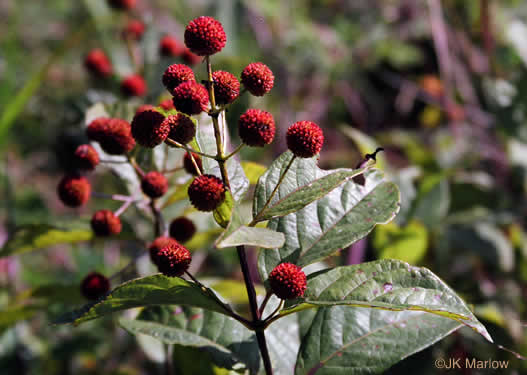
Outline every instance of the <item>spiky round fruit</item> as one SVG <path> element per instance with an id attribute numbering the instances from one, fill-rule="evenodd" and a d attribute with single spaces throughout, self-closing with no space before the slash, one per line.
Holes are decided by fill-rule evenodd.
<path id="1" fill-rule="evenodd" d="M 89 171 L 94 169 L 99 164 L 100 160 L 99 156 L 96 150 L 92 146 L 87 144 L 82 145 L 78 146 L 74 153 L 73 158 L 73 164 L 77 169 L 81 170 L 85 170 Z"/>
<path id="2" fill-rule="evenodd" d="M 177 277 L 182 275 L 188 268 L 192 259 L 191 255 L 188 249 L 187 249 L 176 241 L 162 248 L 156 255 L 157 266 L 159 271 L 166 276 L 171 277 Z"/>
<path id="3" fill-rule="evenodd" d="M 162 100 L 159 104 L 159 108 L 160 106 L 163 110 L 168 111 L 175 109 L 172 99 L 164 99 L 166 100 Z"/>
<path id="4" fill-rule="evenodd" d="M 81 294 L 86 298 L 90 300 L 96 300 L 101 297 L 107 294 L 110 288 L 110 283 L 108 278 L 101 274 L 97 272 L 91 272 L 82 280 L 81 285 Z"/>
<path id="5" fill-rule="evenodd" d="M 171 57 L 179 56 L 183 54 L 184 50 L 184 46 L 175 38 L 169 35 L 166 35 L 161 38 L 159 46 L 159 51 L 162 56 Z"/>
<path id="6" fill-rule="evenodd" d="M 275 133 L 275 124 L 273 116 L 268 112 L 257 109 L 250 109 L 240 116 L 238 124 L 239 135 L 242 142 L 250 146 L 257 147 L 262 147 L 265 145 L 269 144 L 273 141 Z"/>
<path id="7" fill-rule="evenodd" d="M 232 102 L 239 96 L 240 88 L 240 83 L 236 77 L 232 74 L 228 72 L 224 71 L 217 71 L 213 73 L 214 87 L 215 100 L 217 104 L 228 104 Z"/>
<path id="8" fill-rule="evenodd" d="M 113 213 L 112 211 L 108 210 L 100 210 L 95 212 L 91 220 L 91 227 L 96 236 L 105 237 L 118 234 L 122 231 L 122 226 L 120 218 Z"/>
<path id="9" fill-rule="evenodd" d="M 184 35 L 185 45 L 194 53 L 200 56 L 212 55 L 222 50 L 226 43 L 226 35 L 220 22 L 211 17 L 205 16 L 201 16 L 191 21 L 187 26 Z"/>
<path id="10" fill-rule="evenodd" d="M 193 162 L 189 152 L 184 153 L 183 161 L 183 165 L 186 172 L 193 175 L 197 175 L 199 174 Z M 200 172 L 201 172 L 203 168 L 202 165 L 202 161 L 201 156 L 195 153 L 192 153 L 192 155 Z"/>
<path id="11" fill-rule="evenodd" d="M 196 133 L 196 128 L 194 123 L 191 118 L 181 113 L 176 114 L 168 116 L 164 121 L 170 128 L 169 136 L 167 137 L 177 142 L 182 144 L 186 144 L 190 142 L 194 137 Z"/>
<path id="12" fill-rule="evenodd" d="M 129 10 L 135 7 L 136 3 L 136 0 L 108 0 L 108 2 L 109 6 L 115 9 L 124 10 Z"/>
<path id="13" fill-rule="evenodd" d="M 123 31 L 123 36 L 126 40 L 128 38 L 134 40 L 140 40 L 142 37 L 145 31 L 146 27 L 144 23 L 142 21 L 138 20 L 130 20 L 125 27 Z"/>
<path id="14" fill-rule="evenodd" d="M 168 182 L 166 178 L 160 172 L 153 171 L 146 174 L 142 179 L 141 184 L 141 188 L 144 194 L 153 199 L 158 198 L 165 194 L 168 189 Z"/>
<path id="15" fill-rule="evenodd" d="M 134 74 L 126 77 L 121 83 L 121 90 L 124 95 L 129 97 L 136 96 L 143 96 L 146 94 L 147 88 L 145 80 L 139 75 Z"/>
<path id="16" fill-rule="evenodd" d="M 87 70 L 94 75 L 100 77 L 106 77 L 111 75 L 113 71 L 112 63 L 102 49 L 98 48 L 91 50 L 85 58 L 84 63 Z"/>
<path id="17" fill-rule="evenodd" d="M 131 131 L 134 138 L 139 144 L 145 147 L 152 148 L 164 142 L 170 131 L 170 125 L 165 122 L 165 116 L 154 109 L 152 110 L 146 110 L 135 115 L 131 124 Z"/>
<path id="18" fill-rule="evenodd" d="M 107 123 L 98 140 L 101 147 L 106 153 L 113 155 L 119 155 L 124 154 L 132 150 L 135 146 L 135 141 L 131 133 L 131 127 L 129 123 L 123 119 L 111 118 Z"/>
<path id="19" fill-rule="evenodd" d="M 307 286 L 305 274 L 300 267 L 290 263 L 281 263 L 273 269 L 269 275 L 269 282 L 272 292 L 281 299 L 293 299 L 303 296 Z"/>
<path id="20" fill-rule="evenodd" d="M 173 101 L 174 105 L 177 110 L 190 115 L 200 114 L 203 111 L 207 111 L 208 107 L 209 97 L 207 89 L 202 85 L 194 81 L 186 81 L 176 87 L 173 92 Z"/>
<path id="21" fill-rule="evenodd" d="M 193 206 L 198 210 L 207 212 L 212 211 L 225 200 L 225 187 L 221 179 L 213 175 L 206 174 L 196 177 L 188 188 L 188 192 L 189 198 Z"/>
<path id="22" fill-rule="evenodd" d="M 149 245 L 148 249 L 151 261 L 156 265 L 158 264 L 157 258 L 157 254 L 158 254 L 160 250 L 169 245 L 173 244 L 177 244 L 176 240 L 170 237 L 169 237 L 162 236 L 157 238 Z"/>
<path id="23" fill-rule="evenodd" d="M 86 135 L 90 140 L 99 142 L 100 140 L 104 138 L 104 135 L 107 131 L 108 125 L 110 118 L 103 117 L 99 117 L 90 122 L 86 129 Z"/>
<path id="24" fill-rule="evenodd" d="M 202 59 L 201 57 L 191 52 L 189 48 L 184 47 L 182 54 L 182 58 L 185 63 L 190 65 L 194 65 L 200 63 Z"/>
<path id="25" fill-rule="evenodd" d="M 241 75 L 241 80 L 245 88 L 253 95 L 258 96 L 262 96 L 267 93 L 273 88 L 274 84 L 274 76 L 271 70 L 264 64 L 260 62 L 255 62 L 257 63 L 252 63 L 245 67 Z"/>
<path id="26" fill-rule="evenodd" d="M 91 193 L 91 185 L 89 181 L 84 177 L 76 174 L 71 174 L 63 177 L 61 181 L 59 182 L 57 191 L 60 199 L 66 206 L 73 207 L 78 207 L 83 205 L 89 201 Z"/>
<path id="27" fill-rule="evenodd" d="M 155 106 L 154 106 L 150 104 L 145 104 L 143 105 L 142 105 L 137 108 L 135 113 L 136 115 L 142 112 L 149 110 L 155 110 Z"/>
<path id="28" fill-rule="evenodd" d="M 318 125 L 310 121 L 300 121 L 295 123 L 287 130 L 286 139 L 288 147 L 295 156 L 303 158 L 308 158 L 318 154 L 323 146 L 324 138 L 323 132 Z"/>
<path id="29" fill-rule="evenodd" d="M 196 227 L 194 223 L 189 219 L 185 217 L 178 217 L 171 222 L 169 228 L 169 233 L 171 237 L 175 239 L 179 242 L 182 243 L 186 242 L 192 238 L 196 232 Z"/>
<path id="30" fill-rule="evenodd" d="M 187 81 L 195 81 L 194 73 L 191 68 L 186 65 L 182 64 L 171 64 L 165 71 L 162 77 L 162 82 L 165 87 L 171 92 L 180 84 Z"/>

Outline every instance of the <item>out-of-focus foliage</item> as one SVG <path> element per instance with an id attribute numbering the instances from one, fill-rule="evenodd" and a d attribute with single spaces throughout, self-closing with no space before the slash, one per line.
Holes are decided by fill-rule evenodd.
<path id="1" fill-rule="evenodd" d="M 324 128 L 326 141 L 319 163 L 321 168 L 354 168 L 363 155 L 382 145 L 377 163 L 402 191 L 401 211 L 393 224 L 377 227 L 366 239 L 326 261 L 334 266 L 391 257 L 431 269 L 466 300 L 497 343 L 526 356 L 527 272 L 527 53 L 527 4 L 520 0 L 391 0 L 359 1 L 139 0 L 138 16 L 147 23 L 147 31 L 136 52 L 139 59 L 147 61 L 148 96 L 142 101 L 132 98 L 126 107 L 115 106 L 103 109 L 129 119 L 137 106 L 144 103 L 157 104 L 166 94 L 158 77 L 173 60 L 158 56 L 158 41 L 165 32 L 181 37 L 185 23 L 204 13 L 220 19 L 228 35 L 227 47 L 215 61 L 215 67 L 238 74 L 248 62 L 261 61 L 269 65 L 277 78 L 272 94 L 261 99 L 245 96 L 226 113 L 234 144 L 237 140 L 236 121 L 246 107 L 264 108 L 275 115 L 278 135 L 271 148 L 242 149 L 243 158 L 254 162 L 241 165 L 252 187 L 265 170 L 259 167 L 286 150 L 284 135 L 288 126 L 296 120 L 314 120 Z M 134 70 L 120 31 L 130 16 L 110 11 L 103 0 L 70 1 L 66 0 L 26 1 L 5 0 L 0 3 L 0 113 L 1 181 L 0 241 L 3 254 L 19 252 L 25 254 L 0 259 L 0 368 L 3 374 L 134 374 L 162 373 L 166 355 L 173 355 L 175 368 L 185 374 L 225 374 L 209 354 L 176 345 L 173 354 L 164 352 L 145 336 L 138 341 L 107 318 L 75 328 L 49 325 L 60 313 L 84 303 L 77 288 L 84 275 L 94 269 L 113 276 L 112 284 L 152 272 L 143 244 L 134 234 L 150 234 L 144 212 L 139 209 L 123 215 L 126 236 L 117 241 L 89 240 L 84 232 L 93 208 L 115 208 L 94 200 L 91 209 L 65 210 L 56 197 L 56 183 L 72 151 L 84 139 L 85 112 L 97 102 L 117 103 L 119 79 Z M 187 185 L 176 172 L 165 200 L 169 219 L 185 213 L 197 223 L 199 234 L 189 244 L 199 275 L 240 280 L 234 251 L 212 249 L 217 233 L 209 216 L 183 210 Z M 526 364 L 511 353 L 478 338 L 470 329 L 463 328 L 439 343 L 391 368 L 390 373 L 443 373 L 434 367 L 434 359 L 451 357 L 510 360 L 510 368 L 525 372 Z M 111 57 L 117 75 L 105 82 L 91 80 L 82 67 L 85 54 L 93 47 L 103 47 Z M 303 320 L 320 319 L 320 325 L 333 324 L 328 311 L 316 317 L 302 312 L 298 324 L 273 327 L 267 339 L 274 349 L 305 336 Z M 126 188 L 109 173 L 96 173 L 92 179 L 97 190 Z M 240 293 L 221 292 L 233 304 L 245 306 L 239 282 L 232 281 Z M 142 161 L 164 164 L 163 155 L 144 155 Z M 179 159 L 166 161 L 165 167 L 179 167 Z M 60 222 L 68 223 L 57 227 L 35 225 Z M 204 66 L 195 69 L 203 77 Z M 129 263 L 125 273 L 116 273 Z"/>

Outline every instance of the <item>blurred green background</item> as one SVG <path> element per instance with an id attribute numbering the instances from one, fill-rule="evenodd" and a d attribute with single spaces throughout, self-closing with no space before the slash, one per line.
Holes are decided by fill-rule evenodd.
<path id="1" fill-rule="evenodd" d="M 288 126 L 298 120 L 311 120 L 323 126 L 326 140 L 319 164 L 325 168 L 354 167 L 363 155 L 382 145 L 385 149 L 378 164 L 402 189 L 402 210 L 392 224 L 377 227 L 369 236 L 329 260 L 329 265 L 348 264 L 382 258 L 395 258 L 430 268 L 470 303 L 495 340 L 516 353 L 527 354 L 527 252 L 525 216 L 527 212 L 527 2 L 520 0 L 324 0 L 312 1 L 248 0 L 138 1 L 138 9 L 129 13 L 111 11 L 104 0 L 69 1 L 65 0 L 28 1 L 2 0 L 0 4 L 0 245 L 41 249 L 0 259 L 0 368 L 3 374 L 162 374 L 159 355 L 148 342 L 138 342 L 107 318 L 75 328 L 50 326 L 52 318 L 83 302 L 77 290 L 79 281 L 93 268 L 112 276 L 142 252 L 152 235 L 141 212 L 130 210 L 125 216 L 125 233 L 116 241 L 86 241 L 89 218 L 95 208 L 118 208 L 98 201 L 78 210 L 65 209 L 56 196 L 56 185 L 68 163 L 68 157 L 76 146 L 86 141 L 82 128 L 86 111 L 98 102 L 113 103 L 127 119 L 140 104 L 156 104 L 167 95 L 159 79 L 167 65 L 181 60 L 159 56 L 159 39 L 167 33 L 181 40 L 186 23 L 199 15 L 211 15 L 222 22 L 228 37 L 226 49 L 213 57 L 213 68 L 227 70 L 238 76 L 248 62 L 264 61 L 275 74 L 275 88 L 263 98 L 244 96 L 230 108 L 227 117 L 235 145 L 237 117 L 250 106 L 272 112 L 278 125 L 274 144 L 264 149 L 243 149 L 242 157 L 265 165 L 286 149 L 284 135 Z M 433 359 L 443 357 L 510 359 L 512 368 L 507 373 L 527 372 L 527 365 L 514 354 L 483 341 L 468 329 L 462 329 L 439 343 L 391 368 L 388 373 L 439 373 Z M 214 233 L 210 219 L 195 216 L 202 235 L 193 246 L 201 260 L 196 270 L 205 276 L 241 280 L 234 253 L 209 251 Z M 134 70 L 121 31 L 129 19 L 140 19 L 148 26 L 144 37 L 131 48 L 143 66 L 149 92 L 145 98 L 125 100 L 119 93 L 119 81 Z M 83 67 L 84 56 L 93 48 L 103 48 L 113 63 L 115 74 L 107 80 L 93 79 Z M 177 347 L 175 357 L 182 375 L 223 373 L 204 359 L 182 361 L 204 355 Z M 98 172 L 91 178 L 98 191 L 122 193 L 125 187 L 114 174 Z M 34 233 L 50 234 L 45 224 L 76 231 L 71 239 L 41 238 Z M 152 272 L 147 263 L 139 259 L 130 275 Z M 223 286 L 225 294 L 246 295 L 238 283 Z M 168 208 L 169 217 L 185 212 L 185 202 L 177 202 Z M 193 67 L 198 77 L 204 78 L 205 68 L 202 63 Z"/>

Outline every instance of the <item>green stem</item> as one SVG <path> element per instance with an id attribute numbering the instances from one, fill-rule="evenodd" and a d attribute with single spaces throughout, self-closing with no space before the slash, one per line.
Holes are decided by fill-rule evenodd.
<path id="1" fill-rule="evenodd" d="M 226 156 L 225 157 L 224 159 L 227 160 L 229 159 L 238 153 L 245 145 L 244 143 L 241 143 L 236 149 Z"/>
<path id="2" fill-rule="evenodd" d="M 195 150 L 194 149 L 190 147 L 173 140 L 170 138 L 166 138 L 165 142 L 178 148 L 181 148 L 189 152 L 197 154 L 204 157 L 209 158 L 216 160 L 217 156 L 212 155 L 208 154 Z"/>
<path id="3" fill-rule="evenodd" d="M 258 213 L 252 221 L 248 226 L 253 226 L 257 223 L 259 222 L 265 211 L 267 209 L 278 190 L 286 175 L 293 163 L 297 156 L 293 156 L 280 177 L 278 182 L 262 209 Z"/>

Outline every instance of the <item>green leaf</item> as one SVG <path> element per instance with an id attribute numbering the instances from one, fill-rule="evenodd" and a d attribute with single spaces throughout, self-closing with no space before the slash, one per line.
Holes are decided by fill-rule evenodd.
<path id="1" fill-rule="evenodd" d="M 258 163 L 253 162 L 249 161 L 242 161 L 241 164 L 245 174 L 249 181 L 250 185 L 255 185 L 258 183 L 258 179 L 264 174 L 267 169 L 267 167 Z"/>
<path id="2" fill-rule="evenodd" d="M 216 245 L 217 248 L 221 248 L 234 247 L 240 245 L 247 245 L 265 248 L 269 249 L 281 247 L 284 243 L 285 239 L 283 233 L 277 232 L 266 228 L 254 227 L 249 227 L 242 224 L 247 221 L 242 218 L 239 207 L 236 207 L 233 212 L 232 218 L 226 229 L 217 240 Z"/>
<path id="3" fill-rule="evenodd" d="M 492 342 L 491 338 L 486 329 L 477 319 L 461 298 L 438 277 L 426 268 L 413 267 L 404 262 L 396 260 L 381 260 L 372 262 L 349 266 L 338 267 L 318 272 L 309 276 L 307 289 L 304 298 L 299 303 L 291 302 L 290 306 L 280 313 L 285 314 L 316 306 L 345 305 L 357 307 L 365 307 L 395 311 L 422 311 L 454 320 L 473 329 Z"/>
<path id="4" fill-rule="evenodd" d="M 195 117 L 198 121 L 199 125 L 197 129 L 196 140 L 200 150 L 206 154 L 217 155 L 217 149 L 213 125 L 210 117 L 205 113 Z M 226 162 L 226 166 L 230 182 L 231 192 L 235 201 L 242 199 L 249 186 L 249 182 L 240 163 L 236 159 L 236 157 L 232 157 Z M 221 175 L 218 162 L 210 158 L 202 158 L 203 169 L 205 174 L 211 174 L 221 178 Z M 222 113 L 219 117 L 220 126 L 224 129 L 225 136 L 228 137 L 224 114 Z M 224 142 L 228 145 L 229 142 Z"/>
<path id="5" fill-rule="evenodd" d="M 177 308 L 167 323 L 163 324 L 156 322 L 137 319 L 139 320 L 120 319 L 120 325 L 132 334 L 143 334 L 151 336 L 167 344 L 175 344 L 192 347 L 199 348 L 210 353 L 215 364 L 223 368 L 232 369 L 237 363 L 242 363 L 253 373 L 258 370 L 260 360 L 258 346 L 254 333 L 232 318 L 210 311 L 194 308 L 184 307 Z"/>
<path id="6" fill-rule="evenodd" d="M 315 179 L 308 184 L 291 189 L 287 186 L 279 188 L 278 194 L 276 194 L 266 208 L 265 205 L 276 186 L 280 178 L 293 156 L 288 150 L 283 157 L 279 157 L 259 180 L 255 190 L 253 214 L 258 221 L 265 221 L 275 217 L 285 216 L 290 213 L 296 212 L 311 203 L 323 197 L 353 177 L 363 173 L 367 168 L 352 170 L 339 170 L 328 172 L 329 174 Z M 293 164 L 291 168 L 295 167 Z"/>
<path id="7" fill-rule="evenodd" d="M 5 330 L 19 322 L 30 318 L 36 314 L 44 306 L 32 304 L 28 304 L 26 305 L 11 306 L 4 310 L 0 311 L 0 334 L 2 334 Z"/>
<path id="8" fill-rule="evenodd" d="M 406 311 L 396 312 L 350 307 L 336 306 L 328 308 L 320 308 L 317 312 L 309 331 L 302 342 L 297 361 L 295 375 L 323 375 L 346 374 L 354 375 L 359 374 L 379 374 L 401 360 L 433 344 L 462 326 L 460 323 L 434 315 L 416 311 Z"/>
<path id="9" fill-rule="evenodd" d="M 70 230 L 57 228 L 57 227 L 45 224 L 31 224 L 18 227 L 13 233 L 0 251 L 0 257 L 23 253 L 37 250 L 60 244 L 71 244 L 90 240 L 93 236 L 92 230 L 75 229 Z"/>
<path id="10" fill-rule="evenodd" d="M 86 321 L 98 318 L 111 313 L 131 308 L 155 305 L 172 304 L 186 305 L 198 307 L 228 315 L 229 313 L 228 309 L 210 289 L 203 289 L 199 286 L 178 277 L 168 277 L 158 274 L 132 280 L 122 284 L 116 288 L 104 298 L 97 302 L 88 304 L 80 309 L 62 316 L 54 323 L 59 324 L 70 323 L 79 324 Z"/>
<path id="11" fill-rule="evenodd" d="M 234 201 L 231 192 L 227 190 L 225 194 L 225 199 L 213 212 L 213 216 L 215 220 L 221 227 L 226 228 L 231 220 L 231 217 L 234 205 Z"/>
<path id="12" fill-rule="evenodd" d="M 418 194 L 411 211 L 414 217 L 418 219 L 431 229 L 441 224 L 448 213 L 450 205 L 450 190 L 448 181 L 444 174 L 436 174 L 425 177 L 419 187 Z"/>
<path id="13" fill-rule="evenodd" d="M 413 264 L 420 262 L 425 257 L 428 244 L 428 232 L 425 226 L 417 221 L 411 221 L 406 225 L 401 227 L 393 222 L 386 225 L 376 227 L 372 242 L 379 259 L 398 259 Z"/>
<path id="14" fill-rule="evenodd" d="M 283 262 L 289 262 L 304 266 L 321 260 L 367 235 L 377 224 L 391 221 L 399 209 L 399 190 L 395 184 L 385 181 L 382 172 L 372 168 L 364 174 L 365 180 L 364 186 L 355 183 L 351 180 L 346 181 L 321 199 L 292 214 L 270 220 L 268 224 L 269 229 L 284 233 L 285 237 L 285 245 L 279 249 L 268 250 L 260 253 L 258 264 L 261 276 L 265 280 L 275 266 Z M 318 169 L 315 158 L 295 160 L 277 193 L 279 199 L 291 192 L 333 172 Z M 290 160 L 291 154 L 286 152 L 273 163 L 270 170 L 279 168 Z"/>
<path id="15" fill-rule="evenodd" d="M 193 180 L 193 178 L 192 178 L 184 184 L 176 185 L 175 187 L 175 191 L 167 198 L 162 207 L 163 209 L 175 203 L 183 200 L 188 199 L 188 189 Z"/>

